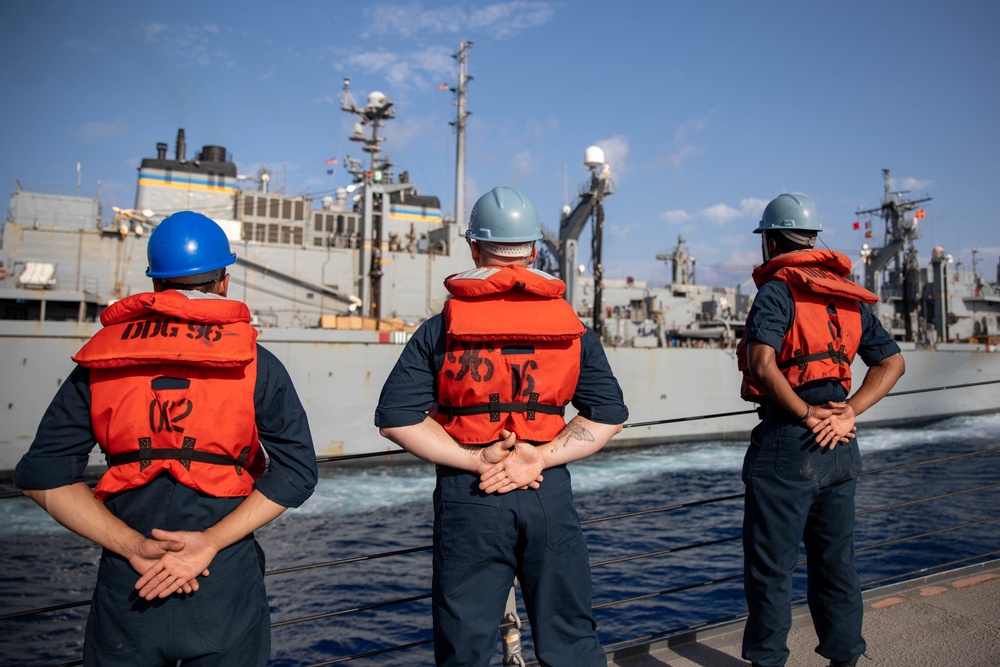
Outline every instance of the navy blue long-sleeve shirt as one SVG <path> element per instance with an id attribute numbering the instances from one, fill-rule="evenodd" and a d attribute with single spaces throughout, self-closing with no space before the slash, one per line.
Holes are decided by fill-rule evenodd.
<path id="1" fill-rule="evenodd" d="M 789 286 L 778 280 L 772 280 L 759 288 L 746 321 L 746 340 L 767 344 L 780 354 L 785 334 L 791 329 L 795 314 L 794 302 Z M 862 334 L 857 354 L 867 366 L 872 366 L 884 359 L 900 352 L 899 346 L 866 306 L 858 303 L 861 315 Z M 847 396 L 842 384 L 831 380 L 814 383 L 797 389 L 796 393 L 807 402 L 818 405 L 831 401 L 843 401 Z"/>

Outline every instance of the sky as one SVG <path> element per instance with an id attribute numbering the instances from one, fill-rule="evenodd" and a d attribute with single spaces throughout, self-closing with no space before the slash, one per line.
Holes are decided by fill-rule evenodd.
<path id="1" fill-rule="evenodd" d="M 547 230 L 558 237 L 559 213 L 589 178 L 582 156 L 591 144 L 602 147 L 617 189 L 605 202 L 604 275 L 663 284 L 670 281 L 670 265 L 656 259 L 684 238 L 700 284 L 736 286 L 760 260 L 759 237 L 752 233 L 768 200 L 784 192 L 804 193 L 815 201 L 824 227 L 822 241 L 856 259 L 865 241 L 862 210 L 879 206 L 884 194 L 883 169 L 890 168 L 891 188 L 911 198 L 930 196 L 917 245 L 922 266 L 940 245 L 968 270 L 976 249 L 978 272 L 996 280 L 1000 235 L 990 194 L 1000 183 L 1000 3 L 977 0 L 844 0 L 838 3 L 722 0 L 566 1 L 281 2 L 6 0 L 0 4 L 0 150 L 0 192 L 22 188 L 68 192 L 80 191 L 100 193 L 106 218 L 112 206 L 133 207 L 139 162 L 164 141 L 172 158 L 178 128 L 185 129 L 189 158 L 204 145 L 225 146 L 242 174 L 255 175 L 266 164 L 274 188 L 319 198 L 353 182 L 343 160 L 363 154 L 348 138 L 356 119 L 339 108 L 346 76 L 359 103 L 378 90 L 392 100 L 398 114 L 382 131 L 384 152 L 423 194 L 437 195 L 447 216 L 455 209 L 455 97 L 440 84 L 456 85 L 458 45 L 472 41 L 468 59 L 467 211 L 478 196 L 498 184 L 518 187 L 533 201 Z M 882 242 L 882 222 L 874 218 L 871 245 Z M 581 258 L 589 247 L 589 228 L 581 237 Z M 324 162 L 337 157 L 332 176 Z"/>

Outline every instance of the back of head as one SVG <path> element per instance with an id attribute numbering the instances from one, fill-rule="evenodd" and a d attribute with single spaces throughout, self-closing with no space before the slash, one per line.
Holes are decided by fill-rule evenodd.
<path id="1" fill-rule="evenodd" d="M 466 238 L 477 243 L 486 253 L 500 257 L 513 258 L 524 258 L 530 255 L 534 242 L 542 237 L 538 216 L 534 205 L 518 189 L 507 186 L 498 186 L 479 198 L 471 211 Z"/>
<path id="2" fill-rule="evenodd" d="M 145 274 L 149 277 L 171 283 L 196 285 L 219 280 L 224 274 L 223 268 L 236 262 L 236 255 L 231 251 L 227 235 L 218 224 L 204 215 L 189 211 L 180 211 L 166 218 L 156 227 L 150 236 L 147 248 L 148 267 Z"/>
<path id="3" fill-rule="evenodd" d="M 816 238 L 822 227 L 819 214 L 812 200 L 804 195 L 798 194 L 782 194 L 771 201 L 765 208 L 758 226 L 754 233 L 766 234 L 777 241 L 782 249 L 811 248 L 815 246 Z"/>

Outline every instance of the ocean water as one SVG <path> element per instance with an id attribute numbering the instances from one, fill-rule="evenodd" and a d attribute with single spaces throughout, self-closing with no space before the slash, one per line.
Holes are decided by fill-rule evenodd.
<path id="1" fill-rule="evenodd" d="M 266 577 L 272 612 L 272 665 L 286 667 L 313 665 L 356 654 L 373 653 L 351 665 L 432 665 L 429 598 L 433 471 L 429 465 L 394 465 L 326 470 L 315 494 L 302 508 L 289 511 L 257 534 L 268 556 L 268 571 L 305 568 Z M 742 503 L 740 473 L 745 446 L 735 443 L 702 443 L 627 450 L 609 449 L 571 467 L 577 504 L 591 553 L 595 612 L 602 641 L 609 648 L 746 611 L 742 591 L 740 530 Z M 999 447 L 1000 415 L 957 418 L 913 429 L 866 429 L 860 437 L 866 473 L 859 483 L 856 540 L 862 582 L 884 582 L 985 559 L 1000 546 L 1000 488 L 969 489 L 1000 484 L 1000 451 L 963 456 Z M 0 614 L 89 599 L 96 572 L 98 549 L 59 526 L 27 499 L 0 500 Z M 79 659 L 87 606 L 0 621 L 0 665 L 56 665 Z M 804 597 L 804 565 L 795 579 L 796 597 Z M 527 622 L 522 633 L 526 659 L 532 659 Z M 916 467 L 910 464 L 944 457 L 955 459 Z M 380 652 L 408 643 L 416 646 L 398 651 Z M 947 495 L 925 503 L 909 501 Z"/>

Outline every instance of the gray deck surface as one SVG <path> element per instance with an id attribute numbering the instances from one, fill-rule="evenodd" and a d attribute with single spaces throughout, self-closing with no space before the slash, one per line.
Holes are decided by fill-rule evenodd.
<path id="1" fill-rule="evenodd" d="M 867 657 L 860 658 L 859 667 L 1000 667 L 1000 564 L 999 560 L 869 591 L 865 595 L 864 635 L 868 645 Z M 610 667 L 745 667 L 750 664 L 739 657 L 743 622 L 739 621 L 608 654 Z M 817 642 L 806 607 L 796 608 L 788 643 L 791 653 L 786 667 L 826 667 L 828 661 L 814 652 Z"/>

